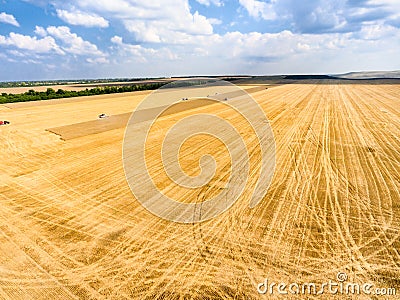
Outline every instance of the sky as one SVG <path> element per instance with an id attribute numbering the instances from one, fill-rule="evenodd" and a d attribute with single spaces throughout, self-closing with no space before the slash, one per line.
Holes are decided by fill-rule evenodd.
<path id="1" fill-rule="evenodd" d="M 194 75 L 217 75 L 330 74 L 337 74 L 353 71 L 400 70 L 400 0 L 186 0 L 155 0 L 151 1 L 135 0 L 0 0 L 0 81 L 29 80 L 142 77 L 164 77 Z"/>

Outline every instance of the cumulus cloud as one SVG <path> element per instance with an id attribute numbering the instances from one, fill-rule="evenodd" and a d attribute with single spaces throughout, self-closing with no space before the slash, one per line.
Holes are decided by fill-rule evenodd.
<path id="1" fill-rule="evenodd" d="M 47 31 L 42 27 L 41 26 L 37 26 L 36 25 L 35 30 L 34 32 L 39 36 L 43 37 L 47 35 Z"/>
<path id="2" fill-rule="evenodd" d="M 360 39 L 363 40 L 375 40 L 386 39 L 386 38 L 398 35 L 398 30 L 394 27 L 389 25 L 383 24 L 372 24 L 368 25 L 364 25 L 360 32 L 355 35 L 356 36 Z"/>
<path id="3" fill-rule="evenodd" d="M 150 60 L 154 61 L 158 59 L 163 60 L 167 60 L 169 61 L 178 59 L 178 57 L 172 50 L 165 47 L 160 48 L 156 49 L 149 47 L 144 47 L 141 45 L 137 45 L 129 44 L 124 42 L 122 37 L 118 36 L 111 37 L 111 42 L 115 45 L 120 57 L 124 57 L 124 61 L 126 61 L 126 57 L 131 60 L 144 63 Z"/>
<path id="4" fill-rule="evenodd" d="M 303 33 L 321 34 L 332 32 L 352 32 L 359 31 L 362 27 L 363 23 L 369 22 L 390 20 L 394 25 L 396 19 L 395 14 L 400 12 L 400 5 L 398 1 L 384 0 L 305 0 L 301 1 L 295 0 L 272 0 L 268 1 L 248 0 L 239 0 L 240 5 L 245 8 L 249 15 L 255 19 L 276 20 L 278 15 L 280 22 L 286 22 L 286 28 L 296 32 Z"/>
<path id="5" fill-rule="evenodd" d="M 275 12 L 274 3 L 277 1 L 273 0 L 268 3 L 266 2 L 254 0 L 239 0 L 239 3 L 246 9 L 250 16 L 251 16 L 257 19 L 261 18 L 265 20 L 273 20 L 277 17 Z"/>
<path id="6" fill-rule="evenodd" d="M 345 13 L 346 13 L 345 7 L 347 1 L 343 0 L 334 0 L 330 1 L 324 0 L 305 0 L 300 2 L 295 0 L 280 0 L 282 1 L 276 2 L 275 9 L 277 13 L 289 23 L 293 31 L 301 33 L 311 33 L 318 34 L 330 32 L 345 32 L 348 25 Z"/>
<path id="7" fill-rule="evenodd" d="M 188 14 L 181 16 L 175 20 L 163 19 L 150 20 L 142 19 L 127 19 L 123 22 L 127 30 L 135 35 L 135 37 L 138 42 L 160 43 L 184 43 L 187 37 L 193 35 L 211 35 L 213 32 L 213 28 L 211 23 L 215 22 L 215 19 L 209 20 L 197 12 L 192 15 Z"/>
<path id="8" fill-rule="evenodd" d="M 109 60 L 105 57 L 100 57 L 96 58 L 87 58 L 86 61 L 92 64 L 108 64 L 109 62 Z"/>
<path id="9" fill-rule="evenodd" d="M 372 7 L 356 7 L 354 8 L 349 8 L 347 13 L 346 18 L 350 23 L 361 23 L 365 22 L 378 20 L 383 19 L 385 19 L 390 13 L 387 9 L 382 7 L 378 8 Z"/>
<path id="10" fill-rule="evenodd" d="M 221 25 L 223 23 L 222 20 L 215 18 L 211 18 L 207 20 L 210 22 L 209 23 L 213 25 Z"/>
<path id="11" fill-rule="evenodd" d="M 289 31 L 284 31 L 277 33 L 267 33 L 263 34 L 255 32 L 248 33 L 232 32 L 221 35 L 213 35 L 212 47 L 208 47 L 208 54 L 215 56 L 221 55 L 222 53 L 225 58 L 233 60 L 244 60 L 248 59 L 266 62 L 277 61 L 287 56 L 306 51 L 315 50 L 321 47 L 321 40 L 294 34 Z M 200 47 L 197 45 L 209 45 L 205 39 L 193 39 L 193 47 Z"/>
<path id="12" fill-rule="evenodd" d="M 315 35 L 307 35 L 295 34 L 289 31 L 284 31 L 277 33 L 267 33 L 263 34 L 255 32 L 247 33 L 233 32 L 229 32 L 223 35 L 215 34 L 208 36 L 200 35 L 186 36 L 184 45 L 177 43 L 160 49 L 148 48 L 138 45 L 125 44 L 122 37 L 116 35 L 110 40 L 114 45 L 118 46 L 119 54 L 131 55 L 137 58 L 141 58 L 145 61 L 159 57 L 167 60 L 176 59 L 180 59 L 184 61 L 189 61 L 196 57 L 209 57 L 238 62 L 249 60 L 263 62 L 276 62 L 290 56 L 318 51 L 322 49 L 328 49 L 328 43 L 330 48 L 339 48 L 339 34 L 326 34 L 322 38 Z"/>
<path id="13" fill-rule="evenodd" d="M 71 54 L 79 55 L 83 55 L 105 57 L 106 54 L 99 50 L 97 46 L 93 44 L 88 41 L 83 40 L 83 38 L 74 33 L 71 32 L 69 27 L 65 26 L 58 26 L 60 27 L 53 26 L 49 26 L 46 31 L 50 35 L 61 42 L 62 46 L 61 46 L 64 51 Z"/>
<path id="14" fill-rule="evenodd" d="M 216 24 L 217 20 L 208 18 L 196 11 L 191 13 L 189 4 L 187 0 L 164 0 L 153 2 L 145 2 L 138 0 L 116 0 L 112 1 L 104 0 L 87 0 L 83 1 L 73 0 L 68 3 L 81 12 L 89 13 L 96 13 L 97 15 L 110 20 L 114 19 L 123 24 L 126 30 L 132 33 L 138 42 L 153 43 L 173 43 L 184 38 L 188 35 L 209 35 L 213 33 L 213 24 Z M 64 10 L 65 4 L 59 0 L 55 0 L 54 5 L 60 10 Z M 213 0 L 208 3 L 216 5 L 222 5 L 222 1 Z"/>
<path id="15" fill-rule="evenodd" d="M 222 6 L 223 6 L 223 2 L 219 0 L 195 0 L 199 3 L 206 6 L 210 6 L 211 4 L 219 7 Z"/>
<path id="16" fill-rule="evenodd" d="M 48 36 L 41 39 L 36 38 L 38 37 L 33 37 L 12 32 L 11 32 L 8 37 L 0 35 L 0 45 L 15 47 L 22 50 L 26 50 L 31 51 L 37 53 L 47 53 L 54 52 L 60 54 L 65 54 L 56 43 L 54 38 Z"/>
<path id="17" fill-rule="evenodd" d="M 10 14 L 4 13 L 6 12 L 1 12 L 0 15 L 0 22 L 3 23 L 10 24 L 17 27 L 20 27 L 20 25 L 14 16 Z"/>
<path id="18" fill-rule="evenodd" d="M 0 35 L 0 45 L 11 49 L 6 51 L 13 56 L 16 57 L 39 54 L 47 55 L 54 54 L 73 57 L 84 57 L 88 63 L 109 63 L 108 54 L 101 51 L 96 45 L 89 42 L 76 34 L 71 32 L 69 27 L 63 26 L 49 26 L 46 29 L 40 26 L 36 26 L 34 33 L 38 36 L 29 36 L 11 32 L 8 36 Z M 37 61 L 44 58 L 42 57 L 38 57 Z"/>
<path id="19" fill-rule="evenodd" d="M 115 44 L 122 45 L 123 43 L 123 38 L 119 36 L 115 36 L 111 38 L 111 42 Z"/>
<path id="20" fill-rule="evenodd" d="M 60 9 L 56 9 L 57 15 L 58 17 L 67 23 L 73 25 L 79 25 L 87 27 L 96 27 L 105 28 L 109 26 L 109 22 L 104 18 L 95 14 L 91 13 L 87 13 L 76 10 L 69 11 Z"/>
<path id="21" fill-rule="evenodd" d="M 383 42 L 377 43 L 370 31 L 368 37 L 360 34 L 348 33 L 302 34 L 286 30 L 278 33 L 252 33 L 230 32 L 223 34 L 214 34 L 207 36 L 188 36 L 185 45 L 177 44 L 168 45 L 162 49 L 148 48 L 142 45 L 133 45 L 125 43 L 123 37 L 117 36 L 111 38 L 115 48 L 113 57 L 125 58 L 115 62 L 123 70 L 136 70 L 141 74 L 159 76 L 161 72 L 169 72 L 181 75 L 199 73 L 209 74 L 234 73 L 264 74 L 273 73 L 304 73 L 331 72 L 338 72 L 354 68 L 361 69 L 370 65 L 372 69 L 380 65 L 384 68 L 397 67 L 391 63 L 396 56 L 395 49 L 399 47 L 399 31 L 396 33 L 384 28 L 380 30 L 388 30 L 385 34 L 388 38 Z M 166 50 L 175 55 L 179 63 L 174 63 L 168 56 Z M 365 27 L 365 34 L 373 29 Z M 149 73 L 154 68 L 156 73 Z M 353 57 L 357 52 L 357 59 Z"/>
<path id="22" fill-rule="evenodd" d="M 392 26 L 399 28 L 400 28 L 400 2 L 395 0 L 369 0 L 368 2 L 370 6 L 376 7 L 381 10 L 385 10 L 387 13 L 384 19 L 385 23 Z"/>

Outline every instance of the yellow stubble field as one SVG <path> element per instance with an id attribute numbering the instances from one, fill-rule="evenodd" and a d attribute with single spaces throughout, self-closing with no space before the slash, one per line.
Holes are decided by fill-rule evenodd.
<path id="1" fill-rule="evenodd" d="M 126 119 L 116 118 L 117 125 L 66 137 L 62 136 L 63 132 L 82 130 L 82 123 L 97 127 L 97 115 L 104 112 L 112 116 L 127 116 L 149 92 L 144 92 L 17 104 L 0 105 L 0 118 L 11 121 L 10 125 L 0 127 L 0 299 L 265 299 L 269 297 L 304 299 L 304 295 L 260 295 L 256 286 L 265 280 L 289 283 L 313 282 L 320 284 L 336 279 L 337 272 L 346 272 L 349 282 L 362 283 L 371 282 L 375 287 L 400 288 L 400 85 L 356 84 L 290 84 L 257 91 L 251 94 L 264 110 L 274 133 L 276 145 L 276 170 L 268 192 L 260 204 L 250 210 L 247 192 L 225 213 L 209 221 L 196 224 L 179 224 L 158 218 L 142 207 L 132 194 L 126 181 L 122 161 L 122 146 Z M 175 188 L 164 173 L 158 176 L 159 141 L 164 131 L 180 117 L 202 112 L 211 112 L 236 122 L 222 105 L 214 104 L 164 116 L 160 119 L 150 143 L 149 160 L 154 164 L 152 173 L 160 189 L 182 201 L 194 192 Z M 217 165 L 216 178 L 224 179 L 231 163 L 219 141 L 205 136 L 200 136 L 182 145 L 182 168 L 193 175 L 198 173 L 199 150 L 215 153 Z M 217 193 L 221 184 L 214 181 L 196 191 L 199 195 Z M 306 295 L 311 298 L 341 297 L 327 294 L 323 296 Z M 252 136 L 245 136 L 246 144 L 252 144 Z M 251 158 L 252 165 L 257 165 L 257 154 Z M 365 294 L 357 298 L 370 299 Z"/>

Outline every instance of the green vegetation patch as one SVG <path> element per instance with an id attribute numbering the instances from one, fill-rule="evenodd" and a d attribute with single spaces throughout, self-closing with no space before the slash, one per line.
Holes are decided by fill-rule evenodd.
<path id="1" fill-rule="evenodd" d="M 166 83 L 153 83 L 151 84 L 146 84 L 123 86 L 111 86 L 99 87 L 77 91 L 70 91 L 59 89 L 56 92 L 53 88 L 49 88 L 44 92 L 39 92 L 32 89 L 27 92 L 19 94 L 12 94 L 2 93 L 0 96 L 0 104 L 20 102 L 46 100 L 64 98 L 78 97 L 83 96 L 89 96 L 107 94 L 121 93 L 138 91 L 149 90 L 154 90 L 159 88 Z"/>

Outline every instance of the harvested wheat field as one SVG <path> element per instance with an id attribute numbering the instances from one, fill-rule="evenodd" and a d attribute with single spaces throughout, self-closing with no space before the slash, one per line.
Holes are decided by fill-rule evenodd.
<path id="1" fill-rule="evenodd" d="M 251 90 L 253 98 L 262 106 L 274 133 L 276 146 L 276 169 L 271 185 L 263 201 L 253 209 L 249 208 L 250 191 L 254 183 L 252 175 L 243 194 L 229 210 L 212 220 L 194 224 L 182 224 L 166 221 L 148 212 L 134 197 L 126 181 L 122 160 L 122 147 L 127 116 L 149 92 L 145 92 L 20 104 L 0 105 L 0 119 L 12 121 L 10 125 L 0 127 L 0 255 L 0 299 L 260 299 L 275 298 L 290 299 L 371 298 L 371 295 L 325 295 L 284 294 L 260 294 L 256 287 L 266 279 L 278 283 L 314 283 L 318 285 L 334 280 L 339 272 L 347 273 L 347 282 L 371 283 L 378 288 L 400 288 L 400 84 L 343 84 L 318 81 L 313 84 L 291 84 Z M 222 103 L 187 107 L 159 118 L 146 147 L 149 159 L 149 171 L 159 189 L 180 201 L 188 201 L 197 195 L 200 200 L 223 189 L 228 177 L 231 162 L 224 146 L 218 139 L 201 135 L 187 140 L 180 150 L 180 162 L 184 171 L 193 177 L 200 172 L 198 161 L 203 154 L 212 153 L 217 165 L 216 174 L 208 185 L 188 190 L 175 186 L 162 171 L 160 143 L 168 127 L 181 118 L 198 113 L 214 113 L 237 125 L 249 150 L 251 170 L 257 170 L 259 155 L 254 139 L 240 115 L 232 113 Z M 111 119 L 96 120 L 99 113 L 109 114 Z"/>

